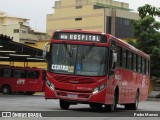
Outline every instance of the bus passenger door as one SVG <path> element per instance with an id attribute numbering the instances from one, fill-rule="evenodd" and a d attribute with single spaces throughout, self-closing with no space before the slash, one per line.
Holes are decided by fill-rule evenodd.
<path id="1" fill-rule="evenodd" d="M 44 69 L 42 72 L 42 87 L 41 91 L 43 91 L 44 93 L 46 81 L 46 71 Z"/>
<path id="2" fill-rule="evenodd" d="M 23 92 L 25 89 L 25 81 L 26 83 L 25 78 L 25 71 L 23 70 L 17 69 L 13 69 L 13 78 L 12 78 L 15 82 L 15 88 L 16 90 L 14 91 L 19 92 Z"/>
<path id="3" fill-rule="evenodd" d="M 119 88 L 119 103 L 124 103 L 125 99 L 126 88 L 125 81 L 125 77 L 124 79 L 125 73 L 123 67 L 124 65 L 125 67 L 124 61 L 125 63 L 124 59 L 125 61 L 125 55 L 122 47 L 118 45 L 117 46 L 117 61 L 115 65 L 115 81 L 116 81 Z"/>
<path id="4" fill-rule="evenodd" d="M 26 91 L 32 91 L 35 92 L 33 91 L 37 92 L 35 91 L 40 91 L 41 87 L 40 83 L 41 84 L 39 81 L 40 72 L 37 70 L 27 70 L 26 75 L 26 84 L 25 88 L 26 86 Z"/>
<path id="5" fill-rule="evenodd" d="M 122 89 L 120 85 L 121 79 L 121 72 L 118 68 L 117 70 L 117 59 L 118 61 L 117 56 L 118 58 L 117 53 L 118 52 L 117 49 L 116 42 L 111 40 L 111 44 L 109 54 L 109 73 L 108 73 L 109 75 L 108 80 L 109 78 L 107 87 L 109 92 L 110 93 L 111 93 L 109 97 L 110 97 L 110 101 L 112 102 L 113 101 L 113 97 L 115 93 L 116 86 L 118 86 L 119 91 L 120 92 L 115 94 L 119 94 L 118 97 L 119 95 L 121 101 L 121 97 L 123 100 L 123 97 L 121 95 L 121 89 Z"/>

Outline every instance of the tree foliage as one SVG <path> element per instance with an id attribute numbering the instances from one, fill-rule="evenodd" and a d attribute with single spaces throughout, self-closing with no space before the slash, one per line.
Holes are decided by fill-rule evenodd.
<path id="1" fill-rule="evenodd" d="M 157 8 L 148 4 L 146 4 L 143 6 L 138 8 L 139 15 L 142 19 L 146 17 L 147 16 L 151 16 L 152 17 L 156 16 L 160 16 L 160 8 Z"/>
<path id="2" fill-rule="evenodd" d="M 151 59 L 151 76 L 160 77 L 160 32 L 158 31 L 160 28 L 160 22 L 157 22 L 153 16 L 155 16 L 159 15 L 159 9 L 147 4 L 148 5 L 143 6 L 138 8 L 139 14 L 141 18 L 140 20 L 134 20 L 132 21 L 134 36 L 137 40 L 133 45 L 139 49 L 150 55 Z"/>

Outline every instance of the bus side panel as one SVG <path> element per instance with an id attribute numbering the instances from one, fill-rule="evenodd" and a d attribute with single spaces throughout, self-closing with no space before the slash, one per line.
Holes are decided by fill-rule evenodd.
<path id="1" fill-rule="evenodd" d="M 110 77 L 107 83 L 106 97 L 105 104 L 112 104 L 113 102 L 113 100 L 115 92 L 116 86 L 118 85 L 119 81 L 115 79 L 115 75 L 114 75 Z M 120 88 L 119 87 L 119 89 L 120 89 Z"/>
<path id="2" fill-rule="evenodd" d="M 118 69 L 117 69 L 115 73 L 115 77 L 116 81 L 118 81 L 119 92 L 119 96 L 118 100 L 119 98 L 119 103 L 124 103 L 125 102 L 125 98 L 126 88 L 124 84 L 122 83 L 126 82 L 124 80 L 126 79 L 123 79 L 124 77 L 123 78 L 124 70 L 120 68 Z"/>
<path id="3" fill-rule="evenodd" d="M 15 92 L 17 89 L 17 83 L 16 79 L 11 78 L 13 79 L 7 78 L 0 78 L 0 88 L 1 90 L 4 85 L 8 85 L 11 89 L 12 92 Z"/>
<path id="4" fill-rule="evenodd" d="M 148 97 L 148 92 L 149 88 L 150 78 L 148 75 L 142 75 L 141 82 L 141 87 L 140 91 L 141 89 L 140 101 L 143 101 L 147 99 Z"/>

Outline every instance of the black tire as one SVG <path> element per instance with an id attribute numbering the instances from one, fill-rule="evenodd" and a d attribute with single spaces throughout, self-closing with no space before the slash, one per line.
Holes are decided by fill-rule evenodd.
<path id="1" fill-rule="evenodd" d="M 3 86 L 1 90 L 3 94 L 11 94 L 12 92 L 10 87 L 8 86 Z"/>
<path id="2" fill-rule="evenodd" d="M 125 110 L 131 110 L 131 104 L 125 104 Z"/>
<path id="3" fill-rule="evenodd" d="M 117 107 L 118 99 L 118 94 L 114 94 L 113 103 L 114 104 L 106 105 L 105 106 L 106 111 L 111 112 L 115 111 L 116 107 Z"/>
<path id="4" fill-rule="evenodd" d="M 139 99 L 139 92 L 137 90 L 135 101 L 135 103 L 131 104 L 131 110 L 137 110 L 138 109 Z"/>
<path id="5" fill-rule="evenodd" d="M 28 95 L 32 95 L 36 92 L 26 92 L 23 94 Z"/>
<path id="6" fill-rule="evenodd" d="M 96 103 L 90 103 L 89 106 L 90 104 L 90 108 L 95 109 L 102 109 L 102 104 Z"/>
<path id="7" fill-rule="evenodd" d="M 59 101 L 61 109 L 67 110 L 68 108 L 69 110 L 70 103 L 66 101 L 62 100 Z"/>
<path id="8" fill-rule="evenodd" d="M 137 90 L 135 101 L 135 103 L 127 104 L 125 105 L 125 109 L 128 110 L 137 110 L 138 109 L 139 99 L 139 92 Z"/>

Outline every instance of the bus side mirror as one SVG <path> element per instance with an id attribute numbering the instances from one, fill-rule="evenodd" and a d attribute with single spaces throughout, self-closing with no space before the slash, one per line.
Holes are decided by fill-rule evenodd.
<path id="1" fill-rule="evenodd" d="M 115 52 L 113 52 L 113 61 L 114 63 L 117 62 L 117 53 Z"/>
<path id="2" fill-rule="evenodd" d="M 115 68 L 115 64 L 117 61 L 117 53 L 114 51 L 113 50 L 112 57 L 112 68 Z"/>
<path id="3" fill-rule="evenodd" d="M 46 62 L 48 60 L 50 55 L 49 48 L 50 43 L 49 42 L 45 44 L 43 51 L 43 57 Z"/>

